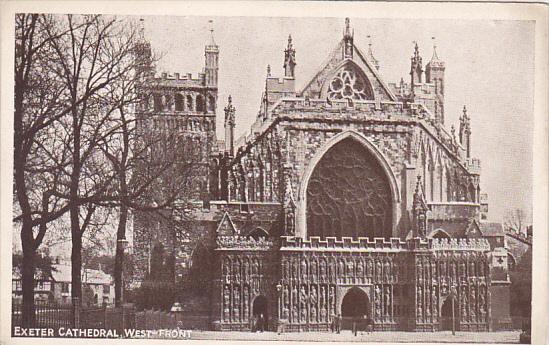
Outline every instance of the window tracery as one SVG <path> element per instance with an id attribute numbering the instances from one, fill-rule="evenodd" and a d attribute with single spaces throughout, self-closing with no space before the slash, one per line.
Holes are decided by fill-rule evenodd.
<path id="1" fill-rule="evenodd" d="M 337 144 L 326 153 L 315 168 L 310 178 L 307 189 L 307 231 L 309 236 L 360 237 L 389 237 L 391 233 L 392 221 L 392 201 L 390 185 L 384 171 L 370 152 L 365 149 L 361 144 L 351 139 L 346 139 Z"/>
<path id="2" fill-rule="evenodd" d="M 340 100 L 344 99 L 355 100 L 368 100 L 373 98 L 369 83 L 365 77 L 351 65 L 347 65 L 342 68 L 330 82 L 328 90 L 328 97 L 331 99 Z"/>

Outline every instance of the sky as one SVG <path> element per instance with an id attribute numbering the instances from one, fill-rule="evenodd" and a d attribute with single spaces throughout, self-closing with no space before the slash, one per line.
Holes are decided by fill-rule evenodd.
<path id="1" fill-rule="evenodd" d="M 534 67 L 534 21 L 373 19 L 351 18 L 355 44 L 365 52 L 370 41 L 375 55 L 381 66 L 380 71 L 385 83 L 398 82 L 402 76 L 408 82 L 414 40 L 418 43 L 424 64 L 430 60 L 435 42 L 439 58 L 446 62 L 445 113 L 447 129 L 453 124 L 457 127 L 463 106 L 467 106 L 472 128 L 472 156 L 480 158 L 482 166 L 481 188 L 489 197 L 489 221 L 501 222 L 509 209 L 522 208 L 531 220 L 532 200 L 532 158 Z M 220 49 L 217 130 L 218 138 L 223 139 L 223 111 L 228 95 L 232 95 L 237 120 L 236 131 L 237 137 L 248 131 L 258 112 L 266 74 L 266 66 L 270 64 L 273 76 L 283 76 L 283 61 L 288 35 L 292 35 L 296 56 L 296 82 L 298 91 L 312 78 L 342 37 L 344 18 L 223 17 L 207 17 L 145 16 L 145 36 L 151 43 L 153 50 L 162 56 L 157 65 L 157 72 L 199 73 L 204 65 L 204 46 L 210 39 L 210 27 L 214 29 L 213 36 Z"/>

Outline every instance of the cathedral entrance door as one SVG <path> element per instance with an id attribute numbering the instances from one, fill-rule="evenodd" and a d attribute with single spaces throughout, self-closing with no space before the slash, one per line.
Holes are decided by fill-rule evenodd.
<path id="1" fill-rule="evenodd" d="M 268 302 L 265 296 L 260 295 L 255 298 L 253 302 L 252 310 L 252 314 L 254 318 L 254 324 L 255 322 L 254 328 L 257 330 L 262 330 L 260 329 L 266 330 L 267 328 L 269 318 L 268 315 Z"/>
<path id="2" fill-rule="evenodd" d="M 362 289 L 353 286 L 345 295 L 341 304 L 342 326 L 343 329 L 352 329 L 353 321 L 354 319 L 361 329 L 365 326 L 366 320 L 370 318 L 370 302 L 368 296 Z"/>
<path id="3" fill-rule="evenodd" d="M 452 316 L 452 298 L 448 297 L 443 304 L 441 309 L 441 313 L 440 326 L 441 330 L 450 331 L 452 330 L 452 325 L 453 321 Z M 457 302 L 454 306 L 454 317 L 458 309 L 457 306 Z M 457 330 L 459 324 L 457 318 L 456 321 L 456 328 Z"/>

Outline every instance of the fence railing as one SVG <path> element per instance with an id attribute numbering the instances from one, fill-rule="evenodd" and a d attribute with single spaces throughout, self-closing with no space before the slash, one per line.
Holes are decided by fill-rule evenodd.
<path id="1" fill-rule="evenodd" d="M 34 316 L 34 320 L 33 327 L 38 328 L 48 328 L 56 330 L 62 327 L 68 328 L 73 326 L 74 318 L 74 310 L 72 305 L 60 304 L 54 303 L 47 301 L 35 301 Z M 18 326 L 22 326 L 22 304 L 18 303 L 14 303 L 12 306 L 12 327 Z"/>

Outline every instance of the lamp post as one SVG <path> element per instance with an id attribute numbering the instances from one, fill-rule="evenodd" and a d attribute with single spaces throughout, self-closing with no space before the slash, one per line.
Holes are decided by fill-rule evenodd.
<path id="1" fill-rule="evenodd" d="M 456 286 L 454 284 L 451 288 L 450 293 L 451 302 L 452 314 L 452 335 L 455 335 L 455 301 L 457 294 Z"/>
<path id="2" fill-rule="evenodd" d="M 280 280 L 276 286 L 276 287 L 278 302 L 278 311 L 277 330 L 278 334 L 281 334 L 282 324 L 282 285 Z"/>

